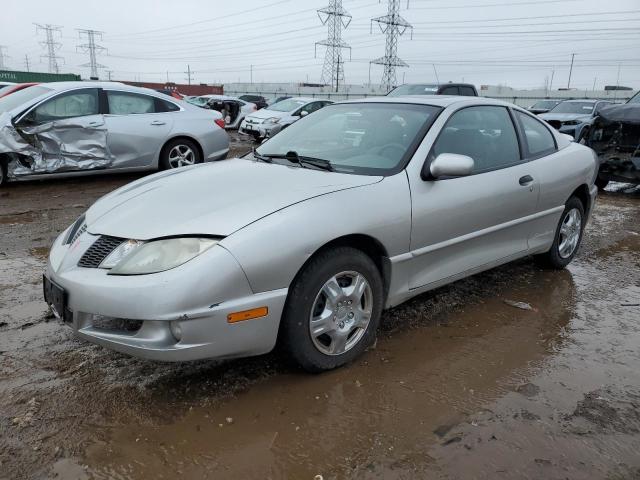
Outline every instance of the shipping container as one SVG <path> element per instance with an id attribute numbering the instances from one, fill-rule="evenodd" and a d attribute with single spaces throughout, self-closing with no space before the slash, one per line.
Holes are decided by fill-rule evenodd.
<path id="1" fill-rule="evenodd" d="M 72 74 L 58 74 L 35 72 L 0 70 L 0 81 L 19 83 L 29 83 L 33 82 L 42 83 L 61 81 L 80 81 L 81 79 L 80 75 Z"/>

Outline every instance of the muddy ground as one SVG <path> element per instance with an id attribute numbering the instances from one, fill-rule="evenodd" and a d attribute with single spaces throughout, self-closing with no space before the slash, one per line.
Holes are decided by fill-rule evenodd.
<path id="1" fill-rule="evenodd" d="M 640 189 L 614 185 L 600 197 L 579 255 L 565 272 L 542 271 L 529 259 L 487 272 L 419 297 L 384 314 L 378 345 L 349 367 L 321 375 L 309 375 L 291 368 L 276 355 L 220 363 L 160 364 L 133 359 L 74 339 L 70 332 L 51 317 L 41 298 L 41 277 L 48 249 L 55 236 L 101 195 L 137 177 L 112 175 L 107 177 L 15 184 L 0 191 L 0 479 L 145 479 L 149 478 L 282 479 L 526 478 L 539 479 L 640 479 Z M 236 152 L 251 148 L 247 142 L 236 142 Z M 512 302 L 523 302 L 531 308 L 517 308 Z"/>

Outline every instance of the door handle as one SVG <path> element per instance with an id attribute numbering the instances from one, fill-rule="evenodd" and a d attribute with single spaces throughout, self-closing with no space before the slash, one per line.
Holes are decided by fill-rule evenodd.
<path id="1" fill-rule="evenodd" d="M 519 180 L 519 184 L 522 186 L 527 186 L 531 184 L 534 180 L 530 175 L 524 175 L 526 176 L 522 176 Z"/>
<path id="2" fill-rule="evenodd" d="M 158 120 L 154 120 L 156 121 L 151 122 L 151 125 L 165 125 L 166 123 L 166 122 Z"/>

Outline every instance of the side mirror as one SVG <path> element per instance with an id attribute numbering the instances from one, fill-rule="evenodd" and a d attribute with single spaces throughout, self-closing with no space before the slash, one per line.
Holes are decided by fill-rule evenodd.
<path id="1" fill-rule="evenodd" d="M 309 113 L 308 111 L 304 110 L 300 112 L 300 116 L 303 117 L 307 116 Z"/>
<path id="2" fill-rule="evenodd" d="M 471 174 L 474 168 L 474 160 L 468 156 L 450 153 L 442 153 L 435 158 L 431 163 L 429 169 L 430 176 L 434 178 L 447 177 L 467 176 Z"/>

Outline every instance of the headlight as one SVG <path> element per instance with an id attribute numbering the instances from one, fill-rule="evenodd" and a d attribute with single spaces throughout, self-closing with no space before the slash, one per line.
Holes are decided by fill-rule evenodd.
<path id="1" fill-rule="evenodd" d="M 141 246 L 143 242 L 135 240 L 127 240 L 121 244 L 115 249 L 100 263 L 99 268 L 107 269 L 111 269 L 115 267 L 130 253 L 137 248 Z"/>
<path id="2" fill-rule="evenodd" d="M 262 122 L 265 123 L 279 123 L 280 119 L 281 118 L 276 117 L 273 117 L 266 119 Z"/>
<path id="3" fill-rule="evenodd" d="M 572 126 L 577 125 L 583 122 L 576 120 L 571 120 L 563 123 L 563 125 L 568 126 Z"/>
<path id="4" fill-rule="evenodd" d="M 177 238 L 152 241 L 146 243 L 130 244 L 137 241 L 130 241 L 123 243 L 132 245 L 108 273 L 112 275 L 137 275 L 161 272 L 180 266 L 199 255 L 218 243 L 219 240 L 208 238 L 190 238 Z M 103 263 L 107 261 L 120 247 L 117 248 Z"/>

